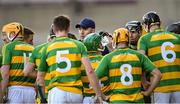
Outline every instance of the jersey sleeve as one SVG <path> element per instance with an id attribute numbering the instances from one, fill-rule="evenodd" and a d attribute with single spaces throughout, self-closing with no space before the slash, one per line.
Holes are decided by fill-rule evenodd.
<path id="1" fill-rule="evenodd" d="M 47 72 L 48 70 L 48 66 L 46 61 L 47 57 L 47 52 L 46 54 L 47 50 L 47 46 L 45 46 L 44 50 L 42 52 L 39 66 L 38 67 L 38 71 L 43 72 Z"/>
<path id="2" fill-rule="evenodd" d="M 29 62 L 36 64 L 36 53 L 37 55 L 36 51 L 37 53 L 36 48 L 32 51 L 32 55 L 30 57 Z"/>
<path id="3" fill-rule="evenodd" d="M 12 54 L 11 53 L 11 49 L 12 49 L 8 43 L 7 45 L 3 46 L 2 53 L 3 58 L 2 59 L 2 65 L 10 65 L 11 63 Z"/>
<path id="4" fill-rule="evenodd" d="M 96 70 L 95 68 L 95 74 L 96 74 L 98 78 L 102 78 L 102 77 L 106 76 L 109 71 L 108 70 L 108 60 L 107 56 L 104 56 L 100 62 L 97 68 Z"/>
<path id="5" fill-rule="evenodd" d="M 143 35 L 139 40 L 138 43 L 137 49 L 140 50 L 148 51 L 147 50 L 147 46 L 146 41 L 147 41 Z"/>
<path id="6" fill-rule="evenodd" d="M 149 58 L 144 55 L 142 53 L 141 56 L 142 69 L 147 72 L 151 72 L 156 68 L 154 64 L 148 59 Z"/>

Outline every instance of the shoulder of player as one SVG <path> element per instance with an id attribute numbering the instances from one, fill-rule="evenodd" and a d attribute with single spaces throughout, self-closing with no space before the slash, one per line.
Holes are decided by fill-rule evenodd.
<path id="1" fill-rule="evenodd" d="M 8 43 L 4 45 L 3 44 L 3 48 L 11 48 L 16 45 L 15 44 L 14 42 L 10 42 Z"/>
<path id="2" fill-rule="evenodd" d="M 111 60 L 112 57 L 116 54 L 117 50 L 116 48 L 115 50 L 114 50 L 111 52 L 102 57 L 102 59 Z"/>
<path id="3" fill-rule="evenodd" d="M 170 34 L 174 36 L 179 39 L 180 39 L 180 34 L 173 33 L 171 32 L 166 32 L 166 34 Z"/>
<path id="4" fill-rule="evenodd" d="M 35 49 L 40 49 L 48 44 L 46 43 L 45 43 L 35 46 Z"/>
<path id="5" fill-rule="evenodd" d="M 151 32 L 146 34 L 142 36 L 141 36 L 139 40 L 144 39 L 146 40 L 150 38 L 154 33 L 155 32 Z"/>
<path id="6" fill-rule="evenodd" d="M 73 42 L 78 46 L 84 46 L 84 45 L 81 41 L 72 39 L 69 40 Z"/>
<path id="7" fill-rule="evenodd" d="M 24 42 L 21 44 L 29 47 L 30 47 L 34 49 L 34 46 L 30 44 Z"/>

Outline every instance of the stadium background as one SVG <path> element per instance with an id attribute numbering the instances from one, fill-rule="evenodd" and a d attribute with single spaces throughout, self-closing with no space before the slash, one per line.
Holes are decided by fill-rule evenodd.
<path id="1" fill-rule="evenodd" d="M 46 41 L 46 38 L 49 32 L 50 26 L 54 17 L 59 14 L 65 14 L 69 15 L 72 21 L 71 28 L 71 32 L 75 34 L 78 38 L 78 31 L 74 28 L 75 24 L 79 22 L 82 18 L 86 17 L 90 17 L 96 21 L 96 31 L 105 30 L 112 33 L 114 29 L 124 26 L 126 22 L 133 20 L 137 20 L 141 21 L 142 17 L 146 12 L 151 11 L 156 11 L 162 19 L 163 27 L 169 24 L 180 20 L 180 0 L 0 0 L 0 29 L 5 24 L 10 22 L 17 21 L 30 28 L 35 32 L 34 41 L 34 45 L 40 44 Z M 1 42 L 0 41 L 2 47 L 2 40 Z"/>

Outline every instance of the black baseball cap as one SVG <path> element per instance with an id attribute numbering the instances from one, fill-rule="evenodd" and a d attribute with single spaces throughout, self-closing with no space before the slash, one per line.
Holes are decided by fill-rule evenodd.
<path id="1" fill-rule="evenodd" d="M 95 22 L 91 19 L 89 18 L 85 18 L 81 20 L 79 24 L 75 24 L 77 25 L 74 27 L 78 28 L 82 27 L 83 28 L 87 28 L 92 27 L 90 28 L 95 28 Z"/>

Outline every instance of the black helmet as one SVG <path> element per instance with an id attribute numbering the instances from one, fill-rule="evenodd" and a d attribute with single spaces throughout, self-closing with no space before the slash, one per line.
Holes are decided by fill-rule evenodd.
<path id="1" fill-rule="evenodd" d="M 56 36 L 53 30 L 53 25 L 51 25 L 49 33 L 50 38 L 51 37 L 56 37 Z"/>
<path id="2" fill-rule="evenodd" d="M 127 23 L 126 23 L 125 27 L 130 31 L 134 31 L 139 32 L 137 31 L 142 31 L 142 27 L 141 22 L 137 21 L 131 21 Z"/>
<path id="3" fill-rule="evenodd" d="M 166 27 L 166 31 L 171 32 L 178 34 L 180 34 L 180 22 L 176 23 L 174 23 L 169 25 Z"/>
<path id="4" fill-rule="evenodd" d="M 147 13 L 143 16 L 143 23 L 147 25 L 150 25 L 152 23 L 160 22 L 160 19 L 156 12 L 152 11 L 151 11 Z"/>

